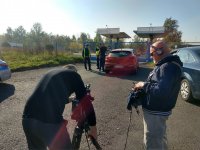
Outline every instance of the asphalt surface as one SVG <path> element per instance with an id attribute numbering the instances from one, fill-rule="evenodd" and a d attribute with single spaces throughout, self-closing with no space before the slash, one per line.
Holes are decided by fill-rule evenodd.
<path id="1" fill-rule="evenodd" d="M 142 113 L 141 108 L 139 117 L 133 109 L 131 120 L 131 124 L 129 119 L 130 113 L 126 110 L 127 100 L 126 100 L 133 81 L 145 80 L 151 69 L 142 65 L 137 75 L 106 75 L 102 72 L 98 72 L 93 63 L 93 71 L 87 71 L 83 69 L 83 65 L 78 64 L 79 71 L 85 83 L 91 83 L 91 92 L 95 99 L 93 103 L 96 111 L 98 132 L 98 140 L 103 149 L 108 150 L 124 150 L 126 139 L 127 141 L 126 150 L 142 150 L 143 132 Z M 4 83 L 0 83 L 0 150 L 26 150 L 27 146 L 25 137 L 21 123 L 21 118 L 24 106 L 27 98 L 32 92 L 39 80 L 50 68 L 40 69 L 13 73 L 12 78 Z M 168 135 L 169 149 L 176 150 L 200 150 L 200 101 L 196 101 L 192 103 L 185 102 L 178 98 L 176 106 L 172 114 L 167 123 L 168 123 L 167 133 Z M 69 115 L 71 107 L 70 103 L 66 108 L 64 115 L 65 118 L 70 119 Z M 69 120 L 68 129 L 72 136 L 74 121 Z M 84 135 L 81 145 L 81 149 L 86 150 L 88 149 Z M 130 123 L 130 127 L 128 135 L 128 138 L 126 138 L 129 123 Z M 91 146 L 91 150 L 95 148 Z"/>

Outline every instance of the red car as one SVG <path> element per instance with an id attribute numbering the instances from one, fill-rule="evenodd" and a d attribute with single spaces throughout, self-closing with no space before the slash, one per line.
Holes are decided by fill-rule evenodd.
<path id="1" fill-rule="evenodd" d="M 138 69 L 139 69 L 139 65 L 137 57 L 134 53 L 134 50 L 132 49 L 114 49 L 110 51 L 110 53 L 106 56 L 105 65 L 105 71 L 106 73 L 118 71 L 119 72 L 125 73 L 123 72 L 132 73 L 137 73 Z"/>

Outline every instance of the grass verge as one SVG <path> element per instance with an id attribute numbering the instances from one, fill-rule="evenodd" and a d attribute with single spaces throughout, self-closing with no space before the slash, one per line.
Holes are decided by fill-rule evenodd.
<path id="1" fill-rule="evenodd" d="M 11 69 L 12 72 L 39 68 L 46 67 L 62 65 L 72 63 L 79 63 L 83 61 L 82 57 L 73 55 L 73 54 L 68 53 L 64 52 L 58 52 L 57 54 L 49 53 L 46 51 L 45 51 L 38 53 L 34 53 L 26 52 L 18 50 L 8 50 L 1 52 L 1 56 L 8 64 Z"/>

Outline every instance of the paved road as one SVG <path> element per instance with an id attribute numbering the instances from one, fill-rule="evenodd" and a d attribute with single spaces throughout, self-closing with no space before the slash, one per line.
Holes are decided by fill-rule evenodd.
<path id="1" fill-rule="evenodd" d="M 96 71 L 89 72 L 84 70 L 82 66 L 78 65 L 80 73 L 85 83 L 91 83 L 91 87 L 92 93 L 95 97 L 94 106 L 96 110 L 98 126 L 98 134 L 99 142 L 104 150 L 123 150 L 124 148 L 126 138 L 126 134 L 129 122 L 129 114 L 126 110 L 126 99 L 133 81 L 144 80 L 151 69 L 142 67 L 137 75 L 127 76 L 112 76 L 114 75 L 107 76 L 103 73 L 100 73 Z M 12 79 L 8 80 L 6 83 L 0 84 L 0 150 L 23 150 L 27 149 L 26 141 L 21 124 L 21 119 L 22 113 L 26 99 L 30 95 L 39 79 L 41 78 L 43 74 L 51 68 L 42 69 L 13 73 Z M 169 141 L 169 149 L 176 150 L 200 150 L 200 118 L 199 120 L 200 112 L 200 102 L 188 103 L 178 99 L 176 107 L 173 112 L 173 114 L 168 121 L 168 129 L 167 129 Z M 142 119 L 142 112 L 139 117 L 134 111 L 132 115 L 132 120 L 127 143 L 126 150 L 138 150 L 142 149 L 143 128 Z M 69 118 L 69 111 L 71 106 L 67 104 L 67 108 L 64 114 L 65 118 Z M 85 140 L 83 140 L 80 148 L 84 150 L 88 149 Z M 72 132 L 72 127 L 75 123 L 71 120 L 68 126 L 70 133 Z"/>

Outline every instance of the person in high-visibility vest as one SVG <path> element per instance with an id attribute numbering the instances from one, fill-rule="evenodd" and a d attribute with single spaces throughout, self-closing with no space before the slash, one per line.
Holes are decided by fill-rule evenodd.
<path id="1" fill-rule="evenodd" d="M 87 63 L 88 65 L 89 70 L 93 70 L 91 68 L 91 63 L 90 58 L 91 56 L 90 51 L 88 47 L 88 44 L 86 44 L 85 47 L 84 49 L 83 47 L 82 56 L 84 60 L 84 66 L 87 71 Z"/>
<path id="2" fill-rule="evenodd" d="M 97 65 L 97 69 L 99 69 L 100 65 L 99 67 L 99 63 L 100 59 L 99 60 L 100 53 L 100 49 L 97 45 L 96 50 L 96 59 Z"/>

